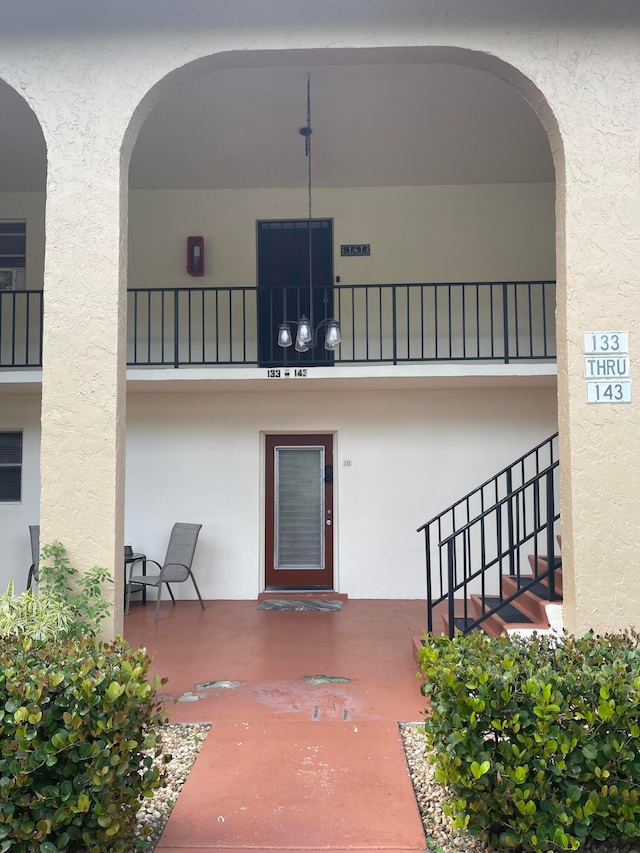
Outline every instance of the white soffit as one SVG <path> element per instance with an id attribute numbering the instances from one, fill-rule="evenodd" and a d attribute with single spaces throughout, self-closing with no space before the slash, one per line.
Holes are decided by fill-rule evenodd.
<path id="1" fill-rule="evenodd" d="M 313 181 L 315 186 L 389 186 L 553 182 L 554 172 L 548 139 L 534 111 L 510 85 L 482 71 L 444 64 L 317 67 L 311 69 L 313 149 Z M 219 71 L 185 84 L 165 96 L 151 112 L 141 130 L 131 161 L 130 182 L 132 189 L 195 189 L 305 186 L 307 177 L 304 143 L 298 131 L 306 122 L 306 68 L 244 68 Z"/>

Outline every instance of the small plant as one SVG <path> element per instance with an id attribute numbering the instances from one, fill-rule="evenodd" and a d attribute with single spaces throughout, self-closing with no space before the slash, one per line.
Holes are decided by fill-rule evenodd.
<path id="1" fill-rule="evenodd" d="M 38 642 L 69 636 L 75 617 L 74 611 L 64 599 L 53 593 L 49 594 L 36 593 L 31 588 L 18 597 L 14 595 L 13 579 L 11 580 L 5 593 L 0 596 L 0 637 L 27 637 Z"/>
<path id="2" fill-rule="evenodd" d="M 98 634 L 103 618 L 109 614 L 110 606 L 102 595 L 101 584 L 113 581 L 107 569 L 95 566 L 80 576 L 64 555 L 64 548 L 60 542 L 54 541 L 53 543 L 43 546 L 39 571 L 39 585 L 45 590 L 64 599 L 74 612 L 76 619 L 74 629 L 94 635 Z"/>
<path id="3" fill-rule="evenodd" d="M 57 541 L 43 547 L 40 563 L 38 593 L 29 590 L 18 596 L 14 595 L 13 580 L 9 585 L 7 592 L 0 597 L 0 637 L 26 637 L 37 642 L 86 635 L 96 636 L 100 631 L 102 619 L 109 614 L 110 606 L 102 595 L 101 584 L 112 580 L 105 568 L 93 567 L 81 576 L 64 555 L 64 547 Z"/>
<path id="4" fill-rule="evenodd" d="M 465 636 L 428 638 L 420 655 L 420 668 L 424 679 L 423 692 L 430 697 L 430 710 L 425 717 L 425 734 L 434 752 L 435 778 L 446 787 L 450 797 L 449 812 L 455 815 L 454 825 L 480 835 L 493 847 L 523 851 L 577 850 L 586 839 L 628 842 L 640 837 L 640 648 L 636 633 L 561 639 L 534 636 L 531 641 L 506 637 L 492 639 L 478 632 Z"/>

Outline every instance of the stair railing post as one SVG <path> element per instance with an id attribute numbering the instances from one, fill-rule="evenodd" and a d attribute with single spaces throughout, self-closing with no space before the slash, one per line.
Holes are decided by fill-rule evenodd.
<path id="1" fill-rule="evenodd" d="M 448 588 L 447 592 L 448 598 L 448 621 L 449 639 L 453 638 L 455 629 L 454 618 L 454 559 L 454 540 L 452 537 L 447 544 L 448 581 Z"/>
<path id="2" fill-rule="evenodd" d="M 508 284 L 504 281 L 503 286 L 503 329 L 504 351 L 504 362 L 505 364 L 509 363 L 509 333 L 508 300 Z"/>
<path id="3" fill-rule="evenodd" d="M 2 322 L 2 318 L 4 302 L 6 298 L 5 292 L 0 291 L 0 345 L 2 344 L 2 329 L 4 328 L 4 324 Z M 7 366 L 3 364 L 1 359 L 2 347 L 0 346 L 0 366 Z M 42 351 L 42 331 L 40 337 L 40 351 Z M 41 311 L 41 321 L 42 319 L 42 309 Z"/>
<path id="4" fill-rule="evenodd" d="M 508 539 L 509 557 L 508 555 L 509 571 L 509 575 L 515 575 L 515 547 L 514 524 L 513 501 L 513 491 L 512 472 L 510 468 L 506 471 L 506 479 L 508 500 L 507 507 Z"/>
<path id="5" fill-rule="evenodd" d="M 392 287 L 392 327 L 393 325 L 392 334 L 392 346 L 393 364 L 397 365 L 397 311 L 396 288 L 395 283 Z"/>
<path id="6" fill-rule="evenodd" d="M 426 569 L 427 603 L 427 631 L 430 636 L 433 631 L 432 593 L 431 562 L 430 539 L 430 532 L 428 524 L 425 528 Z"/>
<path id="7" fill-rule="evenodd" d="M 548 601 L 554 601 L 558 598 L 555 587 L 555 554 L 554 531 L 554 489 L 553 468 L 546 473 L 546 512 L 547 518 L 546 522 L 547 526 L 547 567 L 549 571 L 548 578 Z"/>
<path id="8" fill-rule="evenodd" d="M 174 368 L 179 368 L 179 313 L 178 315 L 179 307 L 178 291 L 176 288 L 174 291 Z"/>

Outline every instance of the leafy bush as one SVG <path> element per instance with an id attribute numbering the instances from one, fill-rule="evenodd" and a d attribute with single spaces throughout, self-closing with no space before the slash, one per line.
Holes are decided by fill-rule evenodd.
<path id="1" fill-rule="evenodd" d="M 28 637 L 38 642 L 88 634 L 94 636 L 100 631 L 102 619 L 108 614 L 110 606 L 101 594 L 101 584 L 112 580 L 106 568 L 93 567 L 81 576 L 65 556 L 63 546 L 57 541 L 43 547 L 39 570 L 39 588 L 37 593 L 31 589 L 18 596 L 14 595 L 13 581 L 10 582 L 6 593 L 0 596 L 0 637 Z"/>
<path id="2" fill-rule="evenodd" d="M 447 787 L 456 826 L 484 836 L 491 845 L 518 850 L 576 850 L 585 839 L 629 840 L 640 837 L 640 652 L 637 634 L 552 638 L 535 636 L 531 641 L 505 637 L 492 639 L 479 632 L 453 638 L 437 637 L 426 639 L 420 658 L 424 694 L 431 696 L 425 726 L 428 741 L 433 748 L 436 779 Z"/>
<path id="3" fill-rule="evenodd" d="M 124 853 L 130 840 L 141 800 L 163 784 L 163 774 L 151 761 L 161 753 L 155 728 L 162 720 L 155 692 L 162 682 L 157 677 L 150 683 L 147 678 L 150 661 L 144 649 L 132 650 L 122 638 L 108 645 L 93 637 L 87 636 L 42 644 L 28 639 L 0 638 L 0 853 Z"/>

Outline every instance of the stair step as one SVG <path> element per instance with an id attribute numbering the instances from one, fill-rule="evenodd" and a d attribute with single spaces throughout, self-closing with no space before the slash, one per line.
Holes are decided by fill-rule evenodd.
<path id="1" fill-rule="evenodd" d="M 517 599 L 517 607 L 535 623 L 542 624 L 547 623 L 546 604 L 548 589 L 546 585 L 540 582 L 536 582 L 531 586 L 521 592 Z M 523 575 L 519 579 L 515 576 L 503 576 L 503 597 L 508 597 L 534 581 L 533 575 Z"/>
<path id="2" fill-rule="evenodd" d="M 487 615 L 482 624 L 483 629 L 489 636 L 498 637 L 504 633 L 510 627 L 535 627 L 538 623 L 532 620 L 512 604 L 504 606 L 499 613 L 489 613 L 492 602 L 498 604 L 501 599 L 497 596 L 493 597 L 485 596 L 485 605 L 490 605 L 483 610 Z M 482 607 L 482 596 L 474 594 L 469 597 L 478 619 L 483 612 Z M 504 611 L 507 618 L 503 618 L 502 611 Z"/>
<path id="3" fill-rule="evenodd" d="M 512 603 L 502 606 L 496 614 L 504 623 L 508 624 L 517 623 L 534 624 L 534 621 L 526 615 Z M 490 611 L 494 605 L 497 605 L 500 601 L 500 597 L 490 597 L 486 596 L 484 600 L 485 602 L 485 612 Z"/>
<path id="4" fill-rule="evenodd" d="M 477 617 L 476 615 L 465 616 L 454 616 L 454 633 L 457 631 L 463 631 L 471 624 L 476 621 Z M 442 622 L 443 624 L 443 634 L 448 636 L 449 628 L 449 620 L 447 614 L 443 614 Z M 482 626 L 480 626 L 475 630 L 484 630 Z"/>
<path id="5" fill-rule="evenodd" d="M 539 554 L 537 558 L 539 564 L 544 563 L 544 570 L 548 569 L 548 562 L 547 555 Z M 556 554 L 554 557 L 555 562 L 554 564 L 556 569 L 561 568 L 562 564 L 562 556 Z M 536 559 L 534 554 L 530 554 L 528 557 L 529 561 L 533 568 Z"/>
<path id="6" fill-rule="evenodd" d="M 456 630 L 463 631 L 471 624 L 475 621 L 477 617 L 454 617 L 454 625 Z M 484 630 L 482 626 L 478 626 L 477 630 Z"/>
<path id="7" fill-rule="evenodd" d="M 528 559 L 532 570 L 533 574 L 540 574 L 548 570 L 548 565 L 546 555 L 538 555 L 537 560 L 537 573 L 536 570 L 536 559 L 534 555 L 529 555 Z M 562 558 L 556 554 L 555 559 L 555 589 L 558 594 L 562 595 L 563 584 L 562 571 Z M 545 578 L 540 582 L 547 584 L 549 578 Z"/>
<path id="8" fill-rule="evenodd" d="M 527 591 L 541 599 L 546 599 L 548 592 L 548 585 L 542 581 L 538 581 L 534 583 L 531 583 L 533 576 L 520 576 L 520 579 L 514 578 L 516 585 L 520 588 L 527 586 Z M 527 584 L 531 584 L 528 587 Z"/>

